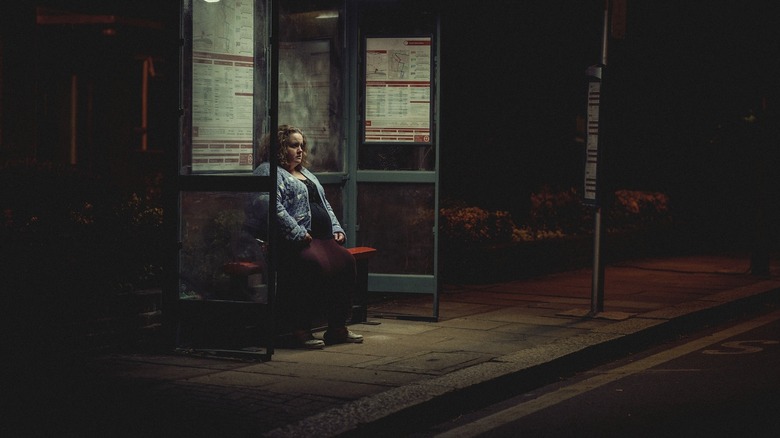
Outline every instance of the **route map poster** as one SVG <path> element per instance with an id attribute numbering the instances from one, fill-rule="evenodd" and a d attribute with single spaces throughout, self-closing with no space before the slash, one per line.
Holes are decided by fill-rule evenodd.
<path id="1" fill-rule="evenodd" d="M 223 0 L 215 3 L 193 2 L 192 81 L 192 171 L 197 173 L 212 172 L 252 172 L 253 136 L 253 67 L 254 47 L 253 40 L 254 0 Z"/>
<path id="2" fill-rule="evenodd" d="M 366 39 L 365 69 L 365 110 L 364 143 L 431 143 L 431 37 L 379 37 Z"/>

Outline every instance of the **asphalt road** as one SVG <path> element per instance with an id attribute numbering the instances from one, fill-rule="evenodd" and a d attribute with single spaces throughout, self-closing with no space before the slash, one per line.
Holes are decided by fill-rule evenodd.
<path id="1" fill-rule="evenodd" d="M 476 412 L 465 414 L 414 435 L 418 437 L 626 437 L 672 437 L 695 436 L 718 437 L 780 437 L 780 310 L 773 309 L 765 313 L 704 330 L 528 393 L 523 394 Z"/>

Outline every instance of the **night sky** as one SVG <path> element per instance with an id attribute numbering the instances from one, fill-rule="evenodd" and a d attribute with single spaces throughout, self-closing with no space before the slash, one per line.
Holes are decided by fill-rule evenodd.
<path id="1" fill-rule="evenodd" d="M 586 68 L 599 62 L 604 0 L 433 0 L 442 6 L 441 101 L 441 192 L 443 198 L 460 198 L 479 206 L 509 210 L 523 215 L 530 193 L 548 185 L 558 188 L 583 187 L 583 144 L 575 142 L 577 117 L 586 115 Z M 751 169 L 747 165 L 738 171 L 727 167 L 732 157 L 717 142 L 731 134 L 725 132 L 766 97 L 771 111 L 776 104 L 780 46 L 779 2 L 767 0 L 743 2 L 656 0 L 627 0 L 627 27 L 625 39 L 609 43 L 604 109 L 612 114 L 604 164 L 613 187 L 667 192 L 679 199 L 701 198 L 701 190 L 713 199 L 713 179 L 723 186 Z M 119 13 L 175 21 L 178 10 L 174 3 L 145 0 L 130 2 L 43 0 L 36 2 L 100 13 Z M 730 173 L 719 173 L 725 166 Z"/>
<path id="2" fill-rule="evenodd" d="M 603 0 L 525 2 L 485 0 L 483 13 L 445 10 L 442 63 L 442 178 L 445 195 L 460 195 L 486 207 L 522 211 L 529 191 L 538 190 L 542 185 L 582 187 L 582 145 L 574 142 L 576 116 L 585 114 L 586 82 L 585 69 L 600 60 Z M 732 2 L 649 0 L 628 0 L 626 38 L 609 42 L 605 91 L 604 111 L 611 110 L 611 130 L 606 148 L 611 182 L 616 188 L 663 191 L 682 199 L 701 198 L 699 190 L 712 191 L 711 179 L 733 178 L 740 175 L 715 175 L 705 169 L 724 164 L 712 162 L 723 156 L 711 142 L 767 97 L 771 105 L 777 97 L 779 26 L 773 21 L 779 17 L 776 1 Z"/>

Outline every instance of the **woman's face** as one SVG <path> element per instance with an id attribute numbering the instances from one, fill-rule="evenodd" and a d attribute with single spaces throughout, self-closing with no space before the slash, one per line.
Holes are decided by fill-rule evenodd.
<path id="1" fill-rule="evenodd" d="M 301 165 L 303 158 L 303 136 L 299 133 L 293 133 L 289 136 L 285 146 L 285 154 L 289 169 L 294 169 Z"/>

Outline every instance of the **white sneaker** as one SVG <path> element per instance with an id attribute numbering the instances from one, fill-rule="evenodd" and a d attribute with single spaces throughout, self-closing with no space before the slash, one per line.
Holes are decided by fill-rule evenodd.
<path id="1" fill-rule="evenodd" d="M 326 331 L 323 336 L 324 341 L 326 345 L 330 345 L 344 343 L 363 343 L 363 336 L 359 334 L 352 332 L 346 328 L 342 329 L 336 329 L 332 331 Z"/>

